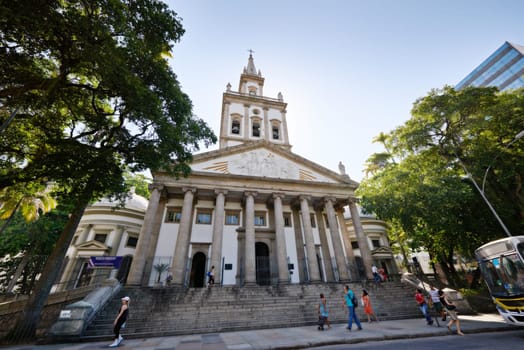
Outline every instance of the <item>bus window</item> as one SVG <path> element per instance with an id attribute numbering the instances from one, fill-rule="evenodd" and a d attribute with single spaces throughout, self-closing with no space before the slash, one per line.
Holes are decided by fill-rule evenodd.
<path id="1" fill-rule="evenodd" d="M 505 288 L 512 294 L 524 294 L 524 265 L 519 258 L 517 254 L 512 254 L 505 256 L 501 257 L 501 272 L 504 276 Z"/>
<path id="2" fill-rule="evenodd" d="M 518 245 L 517 243 L 517 249 L 522 259 L 523 258 L 524 260 L 524 245 L 523 243 L 519 243 Z"/>
<path id="3" fill-rule="evenodd" d="M 497 267 L 499 266 L 499 260 L 496 258 L 492 260 L 483 261 L 480 263 L 480 267 L 485 280 L 487 285 L 490 290 L 492 295 L 502 296 L 506 296 L 507 294 L 506 290 L 503 285 L 503 282 L 501 277 L 497 271 Z"/>

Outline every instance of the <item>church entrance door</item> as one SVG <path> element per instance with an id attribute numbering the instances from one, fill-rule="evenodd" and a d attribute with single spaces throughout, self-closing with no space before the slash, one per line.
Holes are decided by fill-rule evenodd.
<path id="1" fill-rule="evenodd" d="M 205 279 L 206 271 L 205 272 L 206 264 L 206 257 L 204 253 L 198 252 L 193 256 L 191 267 L 190 278 L 189 283 L 189 287 L 196 288 L 200 288 L 204 287 L 205 283 Z"/>
<path id="2" fill-rule="evenodd" d="M 269 248 L 266 244 L 258 241 L 255 245 L 256 261 L 256 281 L 258 285 L 270 285 L 271 281 L 269 253 Z"/>
<path id="3" fill-rule="evenodd" d="M 129 256 L 124 256 L 116 277 L 119 282 L 120 280 L 120 283 L 125 284 L 126 283 L 133 257 L 128 255 Z"/>

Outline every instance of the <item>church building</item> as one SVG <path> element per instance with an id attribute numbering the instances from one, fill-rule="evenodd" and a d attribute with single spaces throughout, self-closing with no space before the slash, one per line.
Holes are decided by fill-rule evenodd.
<path id="1" fill-rule="evenodd" d="M 154 172 L 151 194 L 126 281 L 128 285 L 152 286 L 161 274 L 169 275 L 174 286 L 200 287 L 205 285 L 207 271 L 214 267 L 215 283 L 225 285 L 271 285 L 293 283 L 321 283 L 360 279 L 350 238 L 344 217 L 344 208 L 349 208 L 352 218 L 353 233 L 359 246 L 359 258 L 365 269 L 363 277 L 371 278 L 372 253 L 362 228 L 354 194 L 358 184 L 347 175 L 341 163 L 337 173 L 294 153 L 289 139 L 286 110 L 287 106 L 281 93 L 275 98 L 264 96 L 264 77 L 255 67 L 251 53 L 241 76 L 237 91 L 228 83 L 223 96 L 219 142 L 219 149 L 195 155 L 191 165 L 192 171 L 189 177 L 177 179 L 162 171 Z"/>

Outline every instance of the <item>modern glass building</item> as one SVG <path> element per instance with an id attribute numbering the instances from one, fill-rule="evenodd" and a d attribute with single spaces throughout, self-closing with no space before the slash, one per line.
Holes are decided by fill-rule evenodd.
<path id="1" fill-rule="evenodd" d="M 459 90 L 468 86 L 482 87 L 489 86 L 497 86 L 501 91 L 510 89 L 514 89 L 524 87 L 524 46 L 514 44 L 506 42 L 460 82 L 456 85 L 455 89 Z"/>

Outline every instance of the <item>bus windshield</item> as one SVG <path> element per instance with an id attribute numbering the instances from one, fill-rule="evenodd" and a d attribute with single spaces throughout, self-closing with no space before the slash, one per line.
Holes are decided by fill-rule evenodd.
<path id="1" fill-rule="evenodd" d="M 495 258 L 482 261 L 480 265 L 481 270 L 492 295 L 502 297 L 507 296 L 524 295 L 524 265 L 517 253 L 511 253 Z"/>

